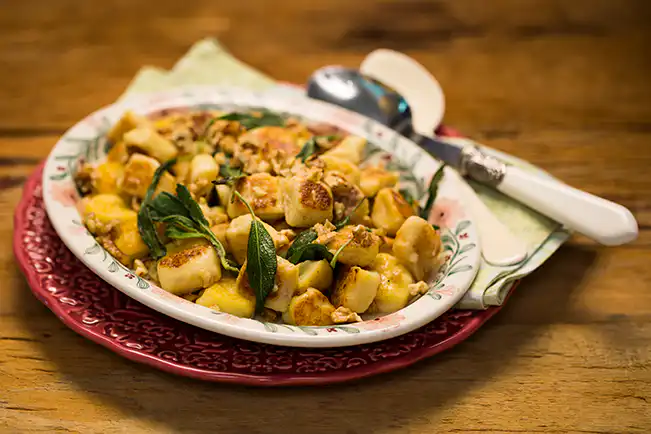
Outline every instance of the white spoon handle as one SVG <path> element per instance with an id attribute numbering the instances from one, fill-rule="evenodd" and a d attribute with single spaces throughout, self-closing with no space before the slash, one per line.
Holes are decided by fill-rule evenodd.
<path id="1" fill-rule="evenodd" d="M 498 190 L 560 223 L 569 228 L 605 245 L 620 245 L 634 240 L 638 233 L 638 227 L 635 219 L 628 209 L 618 204 L 582 191 L 556 181 L 533 175 L 515 167 L 509 165 L 505 171 L 503 179 L 497 186 Z"/>

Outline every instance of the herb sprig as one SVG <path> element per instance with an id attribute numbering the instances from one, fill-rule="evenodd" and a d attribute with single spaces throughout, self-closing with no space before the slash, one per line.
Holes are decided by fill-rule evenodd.
<path id="1" fill-rule="evenodd" d="M 239 200 L 243 202 L 248 209 L 252 216 L 247 249 L 247 260 L 246 271 L 250 286 L 253 288 L 256 296 L 256 311 L 259 312 L 263 309 L 265 300 L 275 285 L 275 277 L 277 269 L 277 262 L 275 246 L 272 238 L 260 220 L 257 219 L 253 210 L 249 204 L 239 192 L 233 191 Z"/>
<path id="2" fill-rule="evenodd" d="M 317 145 L 315 136 L 306 141 L 299 152 L 296 156 L 296 158 L 301 160 L 301 162 L 305 163 L 309 157 L 316 153 L 316 147 Z"/>
<path id="3" fill-rule="evenodd" d="M 329 261 L 333 260 L 333 255 L 324 245 L 313 243 L 318 237 L 318 235 L 314 229 L 308 229 L 298 235 L 291 245 L 286 254 L 287 260 L 294 264 L 297 264 L 309 260 L 318 260 L 325 259 Z"/>
<path id="4" fill-rule="evenodd" d="M 166 249 L 158 234 L 155 223 L 160 222 L 167 223 L 165 235 L 173 239 L 204 238 L 211 242 L 217 253 L 224 268 L 231 271 L 238 272 L 237 264 L 227 258 L 225 249 L 210 229 L 209 224 L 197 202 L 193 200 L 187 188 L 181 184 L 176 185 L 176 196 L 167 192 L 163 192 L 152 198 L 164 172 L 170 168 L 177 160 L 173 159 L 164 163 L 156 170 L 151 183 L 142 202 L 138 215 L 138 227 L 140 235 L 150 251 L 152 257 L 157 260 L 168 254 Z"/>
<path id="5" fill-rule="evenodd" d="M 141 204 L 137 219 L 137 223 L 140 235 L 147 246 L 153 258 L 158 259 L 166 255 L 166 249 L 156 230 L 151 212 L 150 204 L 154 193 L 163 175 L 170 167 L 176 163 L 176 159 L 172 159 L 167 161 L 157 168 L 153 176 L 152 181 L 146 192 L 145 196 Z"/>
<path id="6" fill-rule="evenodd" d="M 210 229 L 209 224 L 197 202 L 193 199 L 187 187 L 181 184 L 176 185 L 176 196 L 164 192 L 160 194 L 151 202 L 150 211 L 153 221 L 167 223 L 165 234 L 169 237 L 175 239 L 203 238 L 209 241 L 215 249 L 224 268 L 234 272 L 239 272 L 237 265 L 226 257 L 226 252 L 223 246 Z"/>
<path id="7" fill-rule="evenodd" d="M 215 185 L 233 185 L 236 181 L 249 175 L 239 167 L 232 167 L 229 162 L 220 166 L 219 173 L 222 179 L 213 181 L 211 182 Z"/>
<path id="8" fill-rule="evenodd" d="M 216 122 L 220 120 L 237 121 L 245 128 L 249 130 L 265 126 L 285 126 L 285 119 L 277 114 L 265 111 L 259 117 L 249 113 L 243 113 L 233 112 L 214 118 L 209 121 L 204 129 L 203 137 L 206 137 L 211 126 Z"/>
<path id="9" fill-rule="evenodd" d="M 296 156 L 296 158 L 301 160 L 304 163 L 313 155 L 317 152 L 317 148 L 319 145 L 319 139 L 323 139 L 328 141 L 333 140 L 338 136 L 330 135 L 325 136 L 314 136 L 307 140 L 304 144 L 299 152 Z"/>
<path id="10" fill-rule="evenodd" d="M 427 220 L 431 211 L 438 192 L 438 186 L 443 178 L 445 165 L 441 165 L 441 166 L 433 176 L 430 182 L 428 189 L 428 197 L 425 205 L 421 211 L 419 216 L 426 220 Z"/>

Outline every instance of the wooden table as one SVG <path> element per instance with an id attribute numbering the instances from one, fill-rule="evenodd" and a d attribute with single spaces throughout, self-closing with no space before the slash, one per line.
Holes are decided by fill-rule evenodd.
<path id="1" fill-rule="evenodd" d="M 388 1 L 314 0 L 258 1 L 160 0 L 153 2 L 126 0 L 8 0 L 0 9 L 0 215 L 2 219 L 0 265 L 0 432 L 192 432 L 239 433 L 285 432 L 312 433 L 433 433 L 437 432 L 598 433 L 651 432 L 651 55 L 651 3 L 647 0 L 492 0 Z M 382 46 L 406 51 L 431 68 L 447 92 L 447 123 L 492 146 L 529 160 L 571 184 L 628 206 L 638 217 L 641 232 L 638 241 L 619 248 L 603 248 L 577 236 L 520 286 L 506 308 L 481 331 L 451 351 L 403 371 L 347 385 L 306 389 L 264 390 L 204 383 L 168 375 L 128 361 L 74 334 L 32 296 L 14 261 L 11 246 L 13 208 L 21 195 L 21 184 L 65 129 L 87 114 L 117 98 L 142 64 L 170 67 L 198 38 L 218 36 L 240 59 L 279 79 L 301 82 L 318 66 L 333 63 L 355 66 L 369 50 Z"/>

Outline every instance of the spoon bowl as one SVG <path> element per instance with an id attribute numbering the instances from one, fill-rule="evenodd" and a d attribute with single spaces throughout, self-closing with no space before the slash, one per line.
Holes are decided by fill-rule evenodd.
<path id="1" fill-rule="evenodd" d="M 388 85 L 364 75 L 359 71 L 339 66 L 328 66 L 318 70 L 310 77 L 307 87 L 308 97 L 325 101 L 365 115 L 395 130 L 408 137 L 414 137 L 414 129 L 411 109 L 405 98 Z M 454 178 L 471 212 L 478 223 L 479 234 L 482 239 L 482 255 L 487 262 L 499 266 L 510 266 L 518 264 L 527 258 L 527 247 L 521 240 L 514 236 L 508 228 L 500 222 L 463 179 L 454 171 L 447 171 L 448 176 Z M 429 135 L 433 134 L 443 116 L 442 90 L 432 76 L 423 78 L 422 70 L 411 77 L 424 91 L 417 102 L 421 107 L 426 106 L 427 110 L 420 110 L 419 129 L 427 128 Z M 370 72 L 381 70 L 386 73 L 391 68 L 383 68 L 382 58 L 371 54 L 364 62 Z M 440 93 L 438 104 L 432 103 Z M 401 84 L 394 79 L 393 83 Z M 409 69 L 403 69 L 408 74 Z"/>

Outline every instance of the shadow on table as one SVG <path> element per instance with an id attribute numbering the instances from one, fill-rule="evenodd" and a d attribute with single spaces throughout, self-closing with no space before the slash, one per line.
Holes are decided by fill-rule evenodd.
<path id="1" fill-rule="evenodd" d="M 167 374 L 122 358 L 66 330 L 53 315 L 38 315 L 45 318 L 35 323 L 25 316 L 24 326 L 36 336 L 44 336 L 41 343 L 44 356 L 58 365 L 59 371 L 73 386 L 123 413 L 125 417 L 150 421 L 164 429 L 187 432 L 254 433 L 292 430 L 298 432 L 373 433 L 415 424 L 436 423 L 437 410 L 453 405 L 476 388 L 481 388 L 493 378 L 505 373 L 518 357 L 523 345 L 545 332 L 550 324 L 569 321 L 568 300 L 594 265 L 596 252 L 594 248 L 567 245 L 523 283 L 511 298 L 507 307 L 476 334 L 458 346 L 436 357 L 401 371 L 346 384 L 322 387 L 269 389 L 236 386 L 202 382 Z M 26 289 L 20 303 L 28 304 L 32 311 L 37 302 Z"/>

